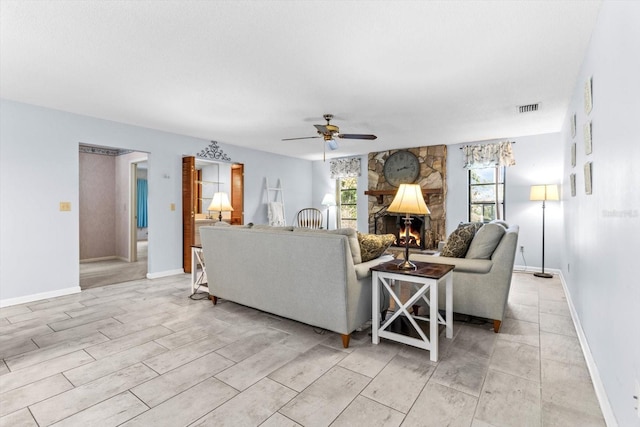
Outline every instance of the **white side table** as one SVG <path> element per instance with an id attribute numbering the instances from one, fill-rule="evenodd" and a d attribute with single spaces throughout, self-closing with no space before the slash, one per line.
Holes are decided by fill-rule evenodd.
<path id="1" fill-rule="evenodd" d="M 378 344 L 380 337 L 410 345 L 430 351 L 430 361 L 438 361 L 438 335 L 439 324 L 445 324 L 447 338 L 453 338 L 452 281 L 452 272 L 455 267 L 451 265 L 420 262 L 414 262 L 417 268 L 413 270 L 401 270 L 397 268 L 398 262 L 392 261 L 372 267 L 372 310 L 373 314 L 372 329 L 372 344 Z M 381 324 L 380 313 L 380 284 L 387 290 L 395 302 L 397 308 L 392 316 Z M 419 338 L 412 337 L 389 330 L 393 323 L 397 319 L 401 320 L 400 316 L 404 316 L 415 330 Z M 398 294 L 394 290 L 394 285 L 402 283 L 410 284 L 415 292 L 403 305 Z M 414 316 L 407 310 L 417 303 L 421 298 L 429 306 L 429 317 Z M 438 313 L 438 284 L 444 281 L 446 287 L 445 318 Z M 417 321 L 429 321 L 429 338 L 424 332 Z"/>
<path id="2" fill-rule="evenodd" d="M 191 248 L 192 252 L 191 269 L 191 291 L 193 295 L 197 291 L 199 287 L 205 289 L 208 293 L 208 282 L 202 247 L 201 245 L 193 245 Z"/>

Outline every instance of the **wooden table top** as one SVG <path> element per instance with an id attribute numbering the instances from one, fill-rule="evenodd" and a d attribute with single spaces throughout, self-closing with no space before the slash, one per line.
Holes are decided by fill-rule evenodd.
<path id="1" fill-rule="evenodd" d="M 437 279 L 441 278 L 454 269 L 454 265 L 412 261 L 416 266 L 416 270 L 406 269 L 399 269 L 398 267 L 402 262 L 402 260 L 396 260 L 376 265 L 376 266 L 369 268 L 373 271 L 392 273 Z"/>

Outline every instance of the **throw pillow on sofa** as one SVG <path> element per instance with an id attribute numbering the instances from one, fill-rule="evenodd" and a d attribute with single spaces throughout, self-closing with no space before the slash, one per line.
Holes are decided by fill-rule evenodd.
<path id="1" fill-rule="evenodd" d="M 470 244 L 465 257 L 467 258 L 480 259 L 490 259 L 493 253 L 500 242 L 506 231 L 503 225 L 495 223 L 488 223 L 483 226 L 477 231 Z"/>
<path id="2" fill-rule="evenodd" d="M 460 224 L 456 230 L 450 234 L 442 250 L 441 255 L 445 257 L 463 258 L 466 254 L 470 244 L 473 239 L 476 232 L 483 225 L 480 223 L 467 223 L 463 224 Z"/>
<path id="3" fill-rule="evenodd" d="M 376 258 L 380 257 L 395 240 L 397 238 L 392 234 L 387 234 L 381 235 L 361 233 L 358 232 L 357 235 L 360 247 L 362 262 L 366 262 Z"/>

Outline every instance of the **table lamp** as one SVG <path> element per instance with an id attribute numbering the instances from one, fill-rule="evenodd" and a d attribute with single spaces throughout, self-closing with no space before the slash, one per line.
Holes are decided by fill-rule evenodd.
<path id="1" fill-rule="evenodd" d="M 554 275 L 544 272 L 544 260 L 545 238 L 545 201 L 550 200 L 559 200 L 559 196 L 558 185 L 554 184 L 549 184 L 545 185 L 532 185 L 530 191 L 530 201 L 542 201 L 543 216 L 542 219 L 542 271 L 534 273 L 534 276 L 544 278 L 552 278 Z"/>
<path id="2" fill-rule="evenodd" d="M 222 212 L 229 212 L 234 210 L 230 203 L 227 193 L 223 192 L 216 192 L 213 197 L 211 203 L 208 208 L 208 211 L 219 211 L 219 221 L 222 221 Z"/>
<path id="3" fill-rule="evenodd" d="M 404 262 L 398 265 L 398 269 L 415 269 L 416 265 L 409 261 L 409 233 L 411 222 L 411 214 L 418 215 L 427 215 L 431 213 L 426 205 L 420 185 L 416 184 L 401 184 L 392 202 L 386 211 L 394 213 L 405 213 L 405 247 Z"/>

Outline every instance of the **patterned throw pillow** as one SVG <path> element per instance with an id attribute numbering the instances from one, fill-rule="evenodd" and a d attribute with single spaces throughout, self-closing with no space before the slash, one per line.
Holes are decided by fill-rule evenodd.
<path id="1" fill-rule="evenodd" d="M 467 223 L 465 224 L 460 224 L 456 230 L 450 234 L 441 253 L 441 256 L 450 257 L 461 258 L 465 257 L 470 244 L 476 232 L 482 225 L 482 223 Z"/>
<path id="2" fill-rule="evenodd" d="M 358 232 L 358 240 L 360 244 L 362 262 L 366 262 L 381 256 L 386 250 L 395 240 L 395 235 L 391 234 L 378 235 L 374 234 L 366 234 Z"/>

